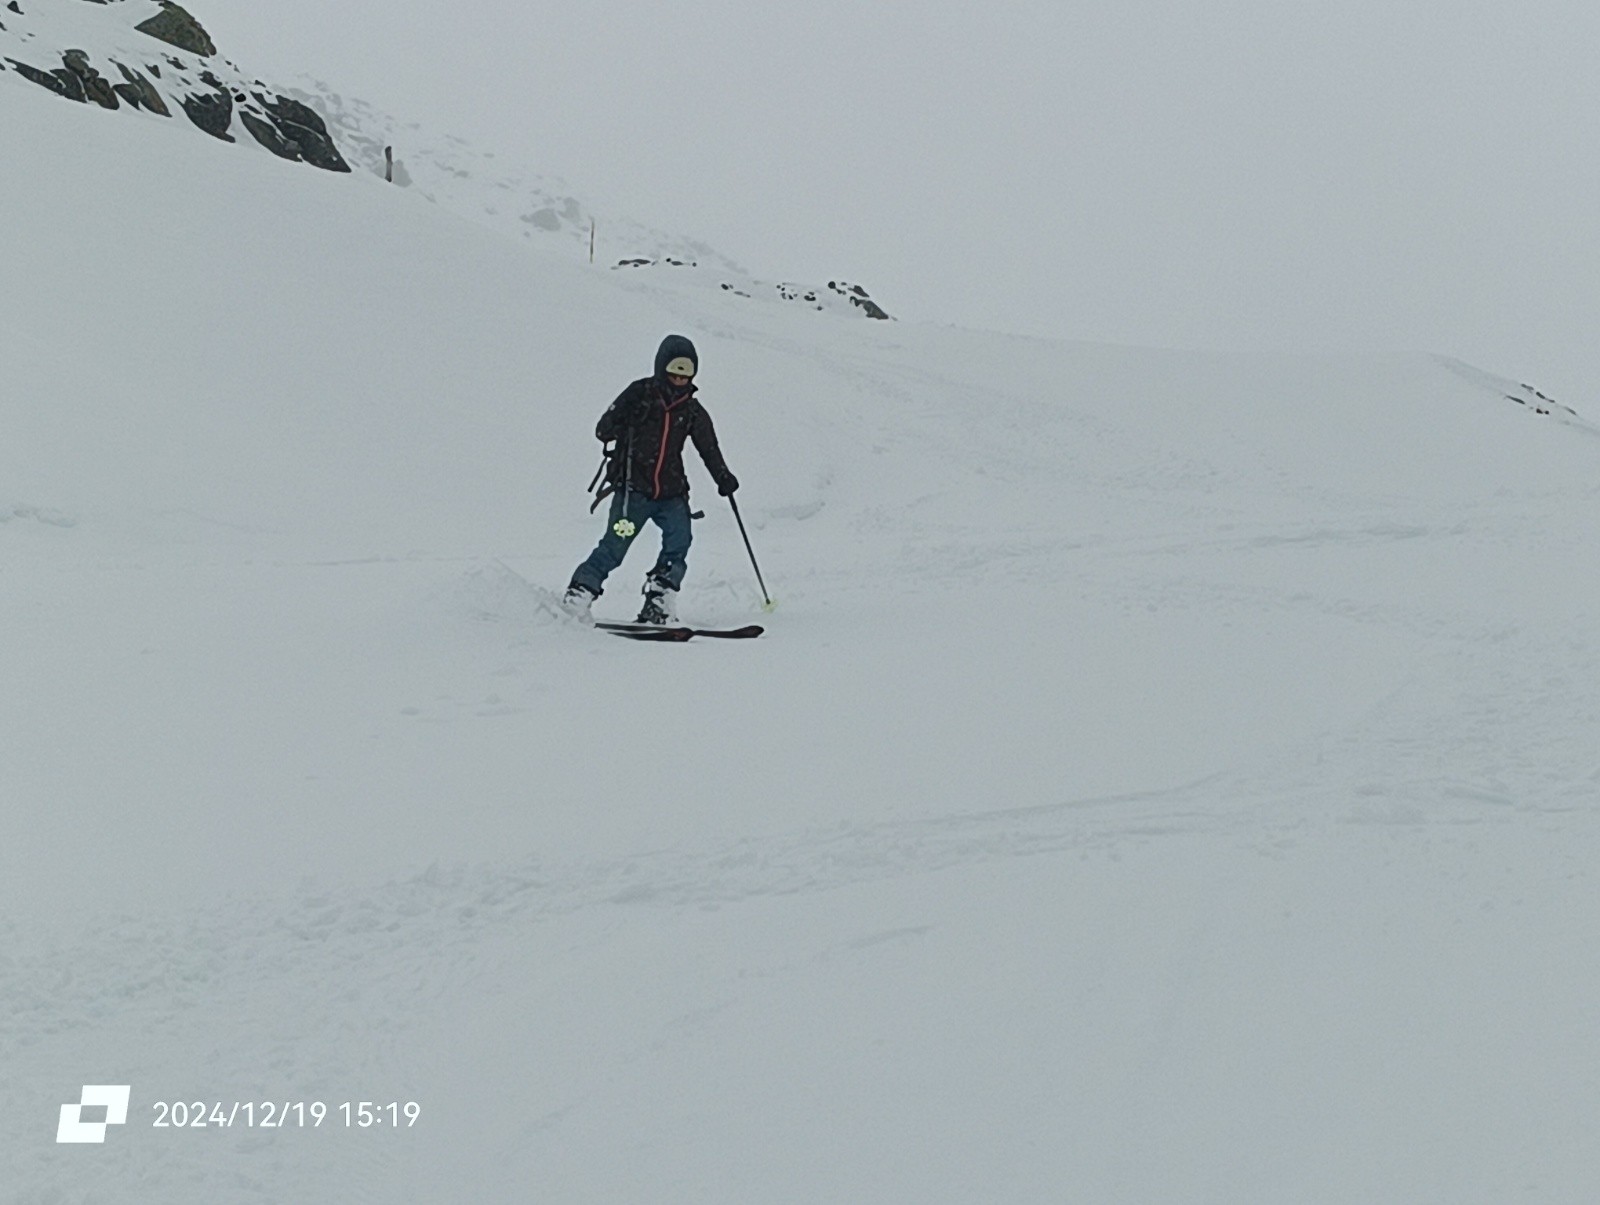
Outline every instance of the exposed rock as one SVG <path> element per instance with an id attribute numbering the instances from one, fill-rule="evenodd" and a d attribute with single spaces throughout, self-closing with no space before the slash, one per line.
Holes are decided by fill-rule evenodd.
<path id="1" fill-rule="evenodd" d="M 1560 403 L 1529 384 L 1524 382 L 1518 384 L 1523 393 L 1523 397 L 1510 393 L 1504 394 L 1507 399 L 1532 410 L 1536 415 L 1553 415 L 1559 418 L 1563 416 L 1577 418 L 1577 412 L 1571 408 Z"/>
<path id="2" fill-rule="evenodd" d="M 293 161 L 299 161 L 303 158 L 298 144 L 285 138 L 275 125 L 246 109 L 240 109 L 241 122 L 256 141 L 281 158 Z"/>
<path id="3" fill-rule="evenodd" d="M 65 69 L 57 69 L 47 72 L 13 59 L 7 59 L 13 68 L 23 77 L 68 99 L 83 102 L 87 99 L 82 83 L 74 73 Z"/>
<path id="4" fill-rule="evenodd" d="M 209 57 L 217 54 L 217 48 L 199 22 L 180 6 L 168 0 L 160 0 L 163 12 L 134 27 L 139 31 L 164 42 L 203 57 Z"/>
<path id="5" fill-rule="evenodd" d="M 65 95 L 62 86 L 48 74 L 19 61 L 8 57 L 5 61 L 21 76 L 60 95 Z"/>
<path id="6" fill-rule="evenodd" d="M 259 92 L 254 98 L 264 107 L 284 139 L 297 147 L 300 157 L 313 166 L 332 171 L 349 173 L 351 169 L 340 153 L 323 120 L 315 111 L 299 101 L 280 95 L 272 102 Z"/>
<path id="7" fill-rule="evenodd" d="M 860 309 L 870 318 L 882 320 L 892 320 L 890 315 L 875 303 L 861 286 L 848 284 L 844 282 L 830 281 L 828 285 L 829 289 L 843 296 L 853 305 Z"/>
<path id="8" fill-rule="evenodd" d="M 769 286 L 757 281 L 746 282 L 762 291 L 758 294 L 725 280 L 720 282 L 720 290 L 745 298 L 776 295 L 780 301 L 803 305 L 818 312 L 837 311 L 840 306 L 821 290 L 785 282 Z M 892 317 L 875 302 L 861 286 L 839 281 L 829 281 L 826 289 L 870 319 L 893 321 Z M 635 257 L 619 260 L 614 267 L 618 269 L 630 269 L 667 267 L 697 269 L 700 265 L 695 261 L 686 261 L 667 256 L 659 258 Z M 525 217 L 523 221 L 532 221 L 532 217 Z"/>
<path id="9" fill-rule="evenodd" d="M 67 50 L 62 57 L 68 70 L 77 77 L 82 86 L 87 100 L 108 109 L 115 110 L 121 106 L 110 83 L 89 64 L 86 52 L 79 50 Z"/>
<path id="10" fill-rule="evenodd" d="M 158 90 L 143 74 L 120 63 L 114 63 L 126 82 L 114 86 L 115 91 L 136 108 L 143 108 L 163 116 L 170 116 L 170 110 Z"/>
<path id="11" fill-rule="evenodd" d="M 95 54 L 71 47 L 85 37 L 83 12 L 50 13 L 62 22 L 53 42 L 48 32 L 18 36 L 0 25 L 0 50 L 27 54 L 32 63 L 4 58 L 19 74 L 62 97 L 115 110 L 124 107 L 171 117 L 180 106 L 195 127 L 220 140 L 233 142 L 235 116 L 250 135 L 280 157 L 343 173 L 351 170 L 321 115 L 302 101 L 271 90 L 258 79 L 252 83 L 235 64 L 221 56 L 207 33 L 181 5 L 165 0 L 126 3 L 122 0 L 83 0 L 103 6 L 107 49 Z M 172 49 L 155 53 L 156 47 L 137 48 L 147 35 L 169 43 Z M 0 0 L 0 7 L 21 13 L 20 0 Z M 57 56 L 62 60 L 61 68 L 33 66 Z M 60 8 L 76 8 L 75 0 L 54 0 Z"/>
<path id="12" fill-rule="evenodd" d="M 327 170 L 346 172 L 350 170 L 330 137 L 322 120 L 314 111 L 297 101 L 281 96 L 271 101 L 264 93 L 255 92 L 252 99 L 265 113 L 265 117 L 243 104 L 239 110 L 241 122 L 256 140 L 274 154 L 291 161 L 304 161 Z M 236 93 L 237 100 L 246 101 L 251 98 Z"/>
<path id="13" fill-rule="evenodd" d="M 207 133 L 224 141 L 235 142 L 229 131 L 232 123 L 233 107 L 233 95 L 209 71 L 200 77 L 212 90 L 208 92 L 192 93 L 183 97 L 181 103 L 186 114 L 195 125 Z"/>

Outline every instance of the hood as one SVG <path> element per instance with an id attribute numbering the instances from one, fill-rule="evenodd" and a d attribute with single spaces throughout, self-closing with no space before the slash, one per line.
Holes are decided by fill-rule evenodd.
<path id="1" fill-rule="evenodd" d="M 659 379 L 665 380 L 665 366 L 673 359 L 683 356 L 694 362 L 698 374 L 698 355 L 694 345 L 687 337 L 675 334 L 667 336 L 662 342 L 655 356 L 655 376 Z"/>

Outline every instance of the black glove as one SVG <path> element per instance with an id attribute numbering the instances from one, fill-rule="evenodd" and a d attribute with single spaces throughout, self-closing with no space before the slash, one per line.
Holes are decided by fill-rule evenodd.
<path id="1" fill-rule="evenodd" d="M 725 497 L 730 496 L 738 490 L 739 486 L 738 479 L 730 472 L 718 484 L 718 494 Z"/>

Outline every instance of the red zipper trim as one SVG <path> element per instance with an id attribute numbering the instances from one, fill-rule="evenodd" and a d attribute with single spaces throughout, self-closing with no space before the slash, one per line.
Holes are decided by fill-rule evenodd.
<path id="1" fill-rule="evenodd" d="M 672 410 L 685 399 L 681 399 L 677 402 L 664 404 L 663 425 L 659 450 L 653 478 L 653 498 L 658 500 L 660 496 L 660 477 L 667 451 L 669 430 Z"/>
<path id="2" fill-rule="evenodd" d="M 654 480 L 653 498 L 660 499 L 660 477 L 666 455 L 668 435 L 670 423 L 670 407 L 664 411 L 663 424 L 657 461 L 654 472 Z"/>

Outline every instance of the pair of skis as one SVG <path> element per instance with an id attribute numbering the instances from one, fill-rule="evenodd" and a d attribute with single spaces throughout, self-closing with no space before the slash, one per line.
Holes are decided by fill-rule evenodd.
<path id="1" fill-rule="evenodd" d="M 761 636 L 765 629 L 757 624 L 731 629 L 714 629 L 696 628 L 677 624 L 665 625 L 595 621 L 584 625 L 622 637 L 645 641 L 682 643 L 696 637 L 724 639 L 749 639 Z M 494 562 L 508 575 L 535 593 L 542 606 L 553 614 L 568 620 L 575 618 L 561 603 L 559 595 L 531 582 L 499 559 Z"/>
<path id="2" fill-rule="evenodd" d="M 666 642 L 684 642 L 696 637 L 727 639 L 748 639 L 762 636 L 764 629 L 758 625 L 750 625 L 733 629 L 702 629 L 683 626 L 597 622 L 593 626 L 597 629 L 635 640 Z M 730 504 L 761 589 L 765 609 L 770 611 L 776 606 L 767 591 L 758 566 L 735 498 L 731 492 L 726 495 Z"/>
<path id="3" fill-rule="evenodd" d="M 696 637 L 724 639 L 748 639 L 761 636 L 764 630 L 760 625 L 750 625 L 733 629 L 706 629 L 675 625 L 660 625 L 633 623 L 619 623 L 598 621 L 593 624 L 595 629 L 630 639 L 659 642 L 684 642 Z"/>

